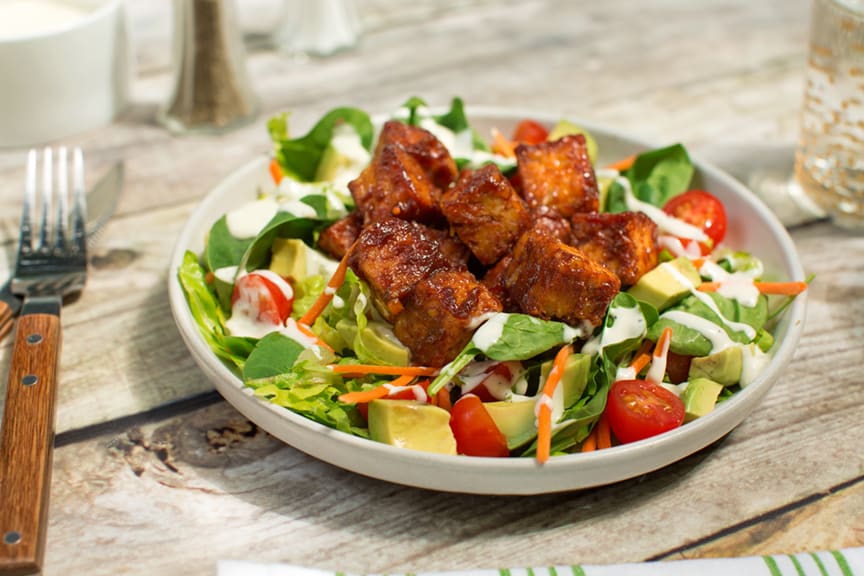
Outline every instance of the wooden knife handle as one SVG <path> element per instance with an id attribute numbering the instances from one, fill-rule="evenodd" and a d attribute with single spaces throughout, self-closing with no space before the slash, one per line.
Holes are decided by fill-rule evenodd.
<path id="1" fill-rule="evenodd" d="M 50 314 L 20 315 L 15 334 L 0 441 L 0 574 L 24 574 L 41 570 L 44 557 L 52 467 L 57 380 L 62 336 L 60 318 Z"/>
<path id="2" fill-rule="evenodd" d="M 10 330 L 13 324 L 14 319 L 12 314 L 12 310 L 8 304 L 2 300 L 0 300 L 0 339 L 2 339 Z"/>

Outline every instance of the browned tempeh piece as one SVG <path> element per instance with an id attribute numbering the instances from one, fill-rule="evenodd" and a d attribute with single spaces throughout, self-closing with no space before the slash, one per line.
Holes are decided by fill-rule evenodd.
<path id="1" fill-rule="evenodd" d="M 376 154 L 386 145 L 396 145 L 402 148 L 416 160 L 430 179 L 434 186 L 441 190 L 445 190 L 457 177 L 457 167 L 447 148 L 430 132 L 422 128 L 391 120 L 383 125 L 376 148 Z"/>
<path id="2" fill-rule="evenodd" d="M 572 232 L 570 244 L 580 249 L 595 261 L 617 275 L 624 287 L 635 284 L 643 274 L 657 266 L 659 254 L 657 239 L 657 226 L 648 216 L 641 212 L 625 212 L 619 213 L 573 214 L 571 221 Z"/>
<path id="3" fill-rule="evenodd" d="M 359 235 L 362 227 L 362 218 L 356 210 L 328 227 L 321 232 L 318 241 L 319 248 L 332 257 L 338 260 L 342 259 Z"/>

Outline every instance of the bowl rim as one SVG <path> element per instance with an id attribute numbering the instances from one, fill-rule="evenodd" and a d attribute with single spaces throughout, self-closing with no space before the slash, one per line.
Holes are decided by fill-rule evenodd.
<path id="1" fill-rule="evenodd" d="M 738 425 L 758 404 L 793 358 L 802 332 L 806 310 L 807 292 L 800 294 L 787 309 L 777 328 L 782 334 L 769 362 L 754 382 L 737 392 L 708 415 L 661 435 L 599 451 L 556 456 L 540 466 L 533 458 L 492 458 L 443 455 L 398 448 L 341 432 L 313 421 L 286 408 L 255 398 L 239 379 L 207 346 L 189 312 L 182 289 L 176 278 L 185 251 L 195 240 L 191 235 L 210 222 L 191 226 L 215 204 L 219 204 L 219 190 L 230 189 L 232 183 L 243 181 L 266 167 L 269 159 L 264 154 L 247 162 L 211 189 L 191 214 L 178 239 L 172 256 L 168 279 L 171 310 L 178 328 L 192 355 L 222 395 L 242 413 L 282 440 L 315 458 L 358 473 L 391 482 L 442 491 L 483 494 L 542 494 L 587 488 L 625 480 L 669 465 L 717 441 Z M 804 280 L 804 271 L 791 237 L 773 213 L 741 183 L 715 166 L 697 157 L 692 158 L 698 172 L 717 181 L 752 208 L 762 224 L 767 225 L 779 245 L 781 272 L 788 272 L 791 280 Z M 468 121 L 484 120 L 512 122 L 526 117 L 550 124 L 564 116 L 602 138 L 617 138 L 629 145 L 644 149 L 658 147 L 651 142 L 596 123 L 554 113 L 515 108 L 465 106 Z M 405 472 L 401 478 L 384 477 L 344 454 L 336 458 L 310 452 L 293 436 L 300 430 L 334 441 L 347 453 L 358 451 L 381 463 L 416 468 L 416 473 Z M 512 481 L 495 490 L 472 485 L 471 479 L 511 473 L 522 480 L 538 480 L 527 486 Z M 435 485 L 422 476 L 429 469 L 446 470 L 450 475 L 461 473 L 464 477 L 457 487 Z M 284 429 L 274 429 L 274 418 L 295 427 L 287 437 Z M 661 454 L 665 457 L 650 458 L 633 472 L 631 463 L 645 459 L 644 455 Z M 601 473 L 608 470 L 618 471 L 610 477 Z M 573 474 L 574 466 L 586 475 Z M 554 481 L 541 481 L 544 475 Z"/>

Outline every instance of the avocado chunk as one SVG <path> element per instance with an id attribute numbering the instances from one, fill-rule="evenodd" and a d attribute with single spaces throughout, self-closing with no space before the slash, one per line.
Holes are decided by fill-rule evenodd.
<path id="1" fill-rule="evenodd" d="M 271 261 L 269 267 L 270 270 L 286 278 L 292 278 L 298 282 L 305 279 L 307 267 L 306 258 L 307 247 L 303 241 L 295 238 L 275 238 L 271 248 Z"/>
<path id="2" fill-rule="evenodd" d="M 581 127 L 565 119 L 561 119 L 551 130 L 547 138 L 548 141 L 554 141 L 568 135 L 582 134 L 585 137 L 587 150 L 592 165 L 596 163 L 598 152 L 598 146 L 596 141 L 588 131 Z"/>
<path id="3" fill-rule="evenodd" d="M 696 378 L 689 381 L 681 397 L 685 408 L 685 421 L 690 421 L 696 418 L 706 415 L 712 411 L 724 386 L 708 378 Z"/>
<path id="4" fill-rule="evenodd" d="M 587 385 L 591 362 L 591 355 L 580 353 L 574 353 L 569 356 L 566 361 L 564 372 L 559 383 L 563 393 L 563 405 L 565 409 L 569 408 L 579 400 Z M 541 365 L 541 382 L 545 382 L 551 369 L 552 361 L 548 361 Z"/>
<path id="5" fill-rule="evenodd" d="M 375 359 L 373 363 L 398 366 L 408 366 L 410 358 L 410 350 L 398 341 L 390 328 L 379 322 L 369 322 L 365 328 L 359 332 L 353 341 L 355 349 L 362 348 L 366 358 Z"/>
<path id="6" fill-rule="evenodd" d="M 706 378 L 725 386 L 732 386 L 740 381 L 742 370 L 742 351 L 740 347 L 734 346 L 704 357 L 694 357 L 691 361 L 689 373 L 689 379 Z"/>
<path id="7" fill-rule="evenodd" d="M 449 425 L 450 415 L 445 409 L 411 400 L 376 399 L 370 402 L 368 409 L 368 419 L 370 436 L 373 440 L 399 447 L 429 452 L 453 455 L 457 454 L 455 438 Z"/>
<path id="8" fill-rule="evenodd" d="M 531 441 L 537 433 L 535 409 L 536 403 L 533 398 L 525 400 L 512 400 L 489 402 L 483 404 L 496 426 L 506 438 L 508 449 L 512 450 L 520 447 Z"/>
<path id="9" fill-rule="evenodd" d="M 316 170 L 315 180 L 320 182 L 325 181 L 331 182 L 338 187 L 347 186 L 348 182 L 359 176 L 362 169 L 369 161 L 371 155 L 363 146 L 359 135 L 349 124 L 344 124 L 337 126 L 330 141 L 324 150 Z"/>
<path id="10" fill-rule="evenodd" d="M 679 301 L 701 283 L 701 278 L 698 271 L 690 260 L 684 257 L 680 257 L 661 264 L 641 277 L 636 284 L 629 289 L 628 293 L 638 299 L 651 305 L 661 311 L 673 305 Z"/>

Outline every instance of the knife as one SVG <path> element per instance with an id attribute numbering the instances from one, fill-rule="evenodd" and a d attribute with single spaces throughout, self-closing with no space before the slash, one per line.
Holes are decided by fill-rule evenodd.
<path id="1" fill-rule="evenodd" d="M 86 226 L 89 244 L 93 244 L 99 233 L 115 211 L 124 176 L 124 165 L 121 160 L 112 165 L 99 181 L 87 194 L 87 221 Z M 0 341 L 11 330 L 14 318 L 20 310 L 22 302 L 20 297 L 12 294 L 10 287 L 11 283 L 11 278 L 0 289 Z"/>

